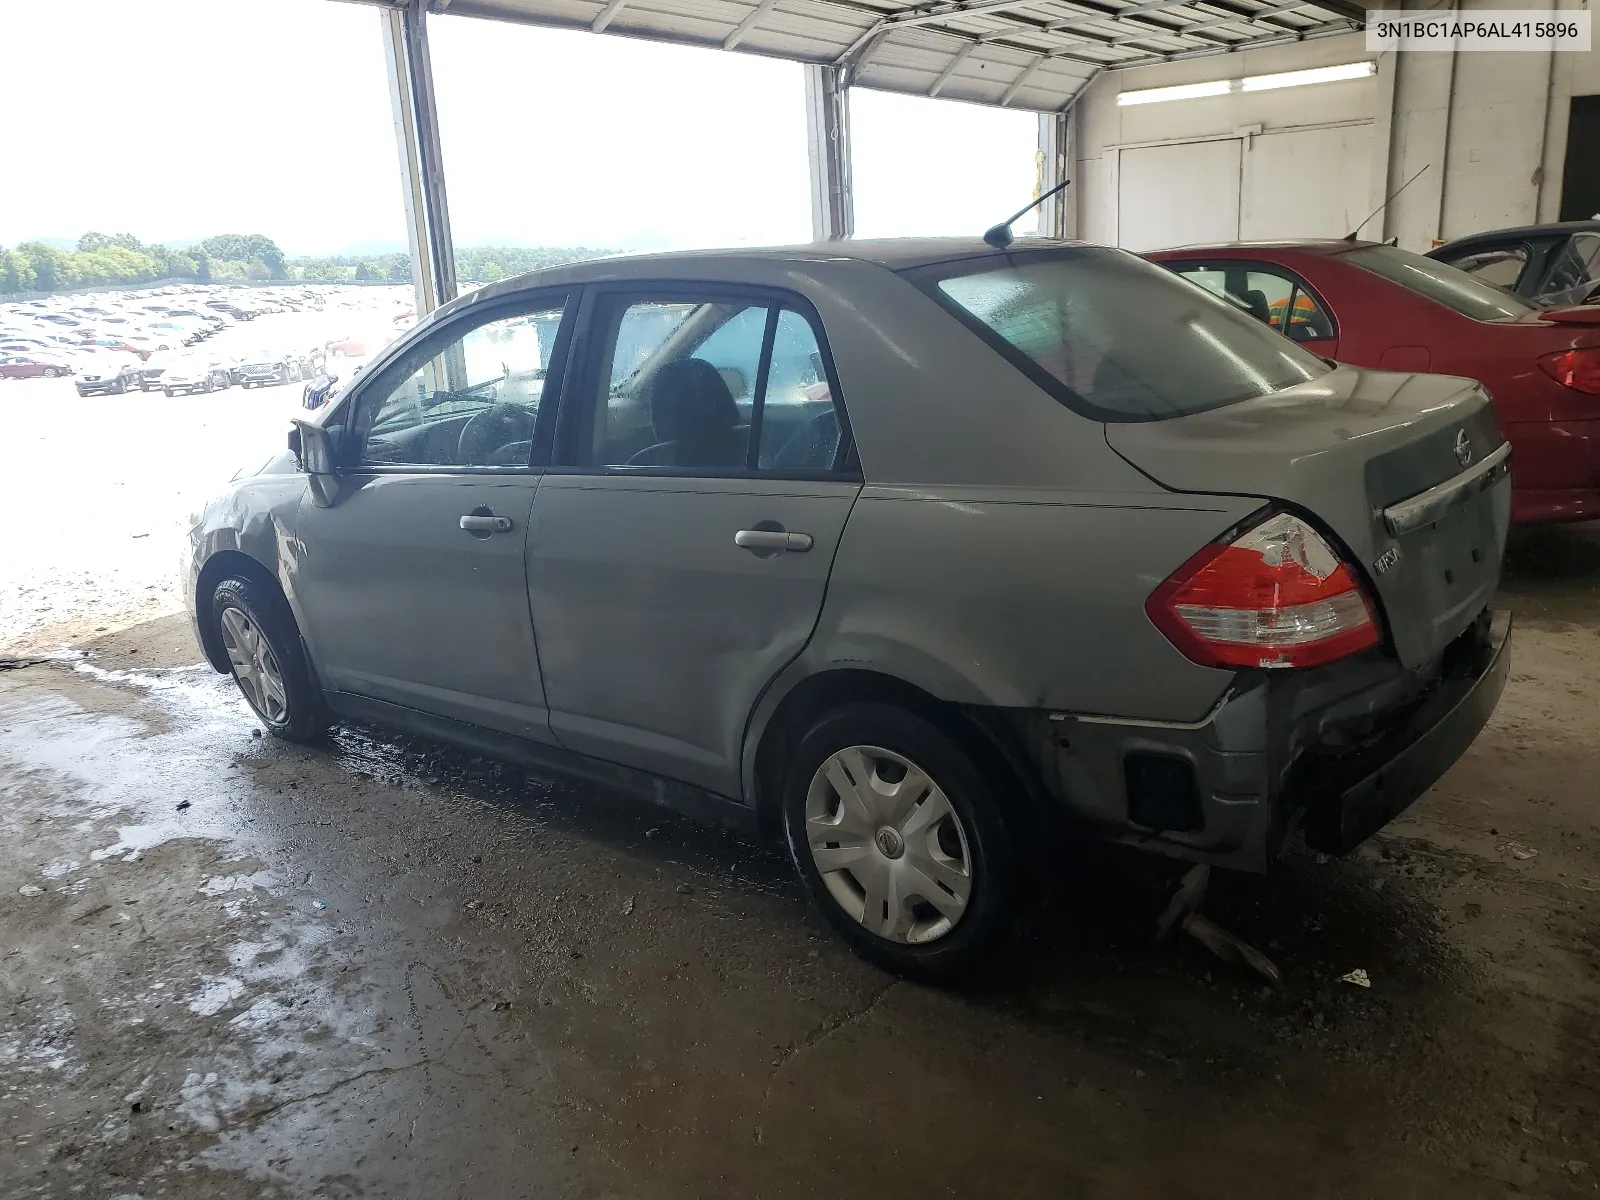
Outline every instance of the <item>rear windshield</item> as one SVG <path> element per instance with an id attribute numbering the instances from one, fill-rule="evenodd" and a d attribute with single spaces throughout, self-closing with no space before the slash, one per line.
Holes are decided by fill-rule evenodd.
<path id="1" fill-rule="evenodd" d="M 1186 415 L 1269 394 L 1327 373 L 1324 361 L 1211 294 L 1126 252 L 1096 247 L 1076 247 L 1069 250 L 1025 251 L 919 269 L 907 275 L 1049 392 L 1086 416 L 1111 422 L 1158 420 Z"/>
<path id="2" fill-rule="evenodd" d="M 1535 310 L 1534 306 L 1511 293 L 1482 281 L 1453 266 L 1387 245 L 1358 247 L 1341 255 L 1345 261 L 1378 275 L 1450 308 L 1462 315 L 1482 321 L 1519 317 Z"/>

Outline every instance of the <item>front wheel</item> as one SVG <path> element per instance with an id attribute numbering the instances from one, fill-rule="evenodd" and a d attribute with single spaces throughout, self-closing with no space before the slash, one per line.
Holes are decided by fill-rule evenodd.
<path id="1" fill-rule="evenodd" d="M 789 851 L 814 902 L 834 929 L 863 956 L 896 973 L 931 982 L 947 980 L 970 971 L 1002 945 L 1012 923 L 1018 892 L 1018 863 L 1011 832 L 1002 813 L 1002 780 L 991 780 L 958 741 L 926 718 L 885 704 L 857 702 L 825 715 L 801 740 L 789 764 L 782 792 L 782 815 Z"/>
<path id="2" fill-rule="evenodd" d="M 255 581 L 234 576 L 219 583 L 212 596 L 212 615 L 235 682 L 268 731 L 285 740 L 300 742 L 315 740 L 333 721 L 313 676 L 290 611 L 281 596 Z"/>
<path id="3" fill-rule="evenodd" d="M 43 372 L 44 375 L 51 378 L 60 377 L 63 373 L 61 369 L 54 367 L 46 367 Z"/>

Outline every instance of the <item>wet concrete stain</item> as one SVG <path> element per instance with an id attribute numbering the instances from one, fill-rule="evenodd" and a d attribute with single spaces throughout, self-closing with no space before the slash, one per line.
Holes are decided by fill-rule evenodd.
<path id="1" fill-rule="evenodd" d="M 1524 637 L 1508 702 L 1466 761 L 1400 823 L 1344 861 L 1295 854 L 1264 879 L 1218 876 L 1206 911 L 1275 956 L 1287 980 L 1276 992 L 1185 943 L 1156 948 L 1094 853 L 1063 854 L 1056 894 L 990 974 L 958 990 L 937 991 L 894 980 L 850 956 L 808 911 L 783 859 L 771 850 L 570 784 L 382 730 L 344 727 L 310 750 L 261 738 L 229 683 L 180 659 L 110 640 L 90 657 L 0 673 L 0 1195 L 142 1197 L 1238 1196 L 1593 1196 L 1600 1180 L 1600 831 L 1591 783 L 1600 773 L 1600 633 L 1563 622 Z M 1370 990 L 1339 981 L 1354 967 L 1370 972 Z"/>

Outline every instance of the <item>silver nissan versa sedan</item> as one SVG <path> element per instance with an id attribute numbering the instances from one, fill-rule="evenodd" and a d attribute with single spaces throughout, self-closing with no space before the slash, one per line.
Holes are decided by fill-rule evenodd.
<path id="1" fill-rule="evenodd" d="M 306 741 L 340 717 L 388 724 L 590 779 L 782 838 L 824 917 L 863 954 L 900 973 L 942 979 L 971 965 L 998 942 L 1053 859 L 1035 851 L 1068 836 L 1105 839 L 1196 862 L 1260 871 L 1294 831 L 1331 854 L 1350 849 L 1411 803 L 1464 751 L 1493 711 L 1508 673 L 1509 618 L 1491 612 L 1509 517 L 1508 450 L 1483 389 L 1466 379 L 1336 368 L 1192 285 L 1121 250 L 1034 240 L 1002 251 L 977 241 L 939 239 L 644 257 L 570 265 L 494 284 L 446 306 L 376 358 L 364 375 L 290 434 L 290 448 L 210 504 L 194 528 L 187 590 L 201 647 L 277 736 Z"/>

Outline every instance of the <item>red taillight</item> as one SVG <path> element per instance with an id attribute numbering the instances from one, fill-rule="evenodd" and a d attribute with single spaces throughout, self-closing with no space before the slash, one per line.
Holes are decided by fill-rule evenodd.
<path id="1" fill-rule="evenodd" d="M 1261 668 L 1308 667 L 1323 664 L 1377 644 L 1381 637 L 1375 614 L 1356 576 L 1314 528 L 1294 515 L 1279 512 L 1227 543 L 1214 544 L 1189 560 L 1148 598 L 1145 609 L 1151 620 L 1186 657 L 1204 666 Z"/>
<path id="2" fill-rule="evenodd" d="M 1587 347 L 1567 350 L 1542 356 L 1539 360 L 1540 367 L 1558 382 L 1571 389 L 1591 395 L 1600 395 L 1600 347 Z"/>

